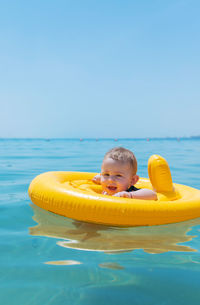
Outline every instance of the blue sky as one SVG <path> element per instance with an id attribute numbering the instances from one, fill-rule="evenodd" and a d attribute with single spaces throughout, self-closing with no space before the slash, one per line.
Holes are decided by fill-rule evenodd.
<path id="1" fill-rule="evenodd" d="M 199 16 L 200 2 L 196 0 L 98 0 L 33 0 L 9 0 L 0 2 L 0 106 L 0 137 L 112 137 L 155 137 L 200 135 L 199 117 L 200 113 L 200 39 L 200 21 Z"/>

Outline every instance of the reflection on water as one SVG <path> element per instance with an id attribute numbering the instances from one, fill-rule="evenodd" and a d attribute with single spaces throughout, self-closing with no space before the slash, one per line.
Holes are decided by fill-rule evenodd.
<path id="1" fill-rule="evenodd" d="M 121 228 L 98 225 L 75 221 L 49 212 L 31 204 L 34 214 L 33 219 L 38 223 L 36 226 L 29 228 L 30 234 L 36 236 L 47 236 L 62 239 L 62 241 L 58 241 L 57 244 L 63 247 L 83 250 L 96 251 L 102 251 L 108 253 L 118 253 L 132 251 L 136 249 L 143 249 L 145 252 L 154 254 L 158 253 L 162 253 L 170 251 L 184 251 L 188 252 L 197 251 L 189 246 L 179 244 L 192 240 L 195 236 L 186 235 L 194 225 L 200 225 L 200 218 L 180 223 L 159 226 L 141 227 Z M 115 266 L 110 266 L 110 268 L 118 268 Z M 66 261 L 66 265 L 71 263 Z"/>
<path id="2" fill-rule="evenodd" d="M 82 262 L 71 260 L 64 260 L 60 261 L 51 261 L 45 262 L 45 264 L 54 265 L 71 265 L 69 266 L 74 265 L 80 265 L 81 263 Z"/>
<path id="3" fill-rule="evenodd" d="M 106 262 L 104 263 L 99 264 L 99 267 L 108 269 L 121 270 L 125 268 L 117 263 L 114 263 Z"/>

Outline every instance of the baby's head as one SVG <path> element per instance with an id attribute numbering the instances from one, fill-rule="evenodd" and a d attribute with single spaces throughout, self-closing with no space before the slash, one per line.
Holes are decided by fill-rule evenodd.
<path id="1" fill-rule="evenodd" d="M 112 149 L 106 153 L 102 164 L 101 175 L 101 182 L 102 188 L 109 196 L 122 191 L 126 191 L 129 187 L 137 182 L 139 178 L 136 174 L 137 172 L 137 161 L 133 153 L 129 150 L 122 147 L 117 147 Z"/>

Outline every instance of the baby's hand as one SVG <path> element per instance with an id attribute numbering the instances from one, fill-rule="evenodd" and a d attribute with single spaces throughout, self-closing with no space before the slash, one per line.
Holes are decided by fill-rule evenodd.
<path id="1" fill-rule="evenodd" d="M 113 196 L 120 197 L 129 198 L 133 198 L 132 193 L 133 192 L 129 192 L 124 191 L 120 192 L 119 192 L 113 195 Z"/>
<path id="2" fill-rule="evenodd" d="M 95 184 L 100 184 L 101 182 L 101 177 L 99 173 L 98 175 L 94 176 L 92 180 Z"/>

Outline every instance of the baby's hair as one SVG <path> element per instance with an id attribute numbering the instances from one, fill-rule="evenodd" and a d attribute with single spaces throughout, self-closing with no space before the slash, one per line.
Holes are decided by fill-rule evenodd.
<path id="1" fill-rule="evenodd" d="M 133 172 L 133 174 L 134 176 L 137 172 L 137 161 L 135 155 L 129 150 L 122 147 L 116 147 L 114 148 L 113 148 L 106 153 L 104 157 L 104 161 L 107 158 L 112 158 L 114 160 L 124 162 L 128 162 L 132 168 Z"/>

